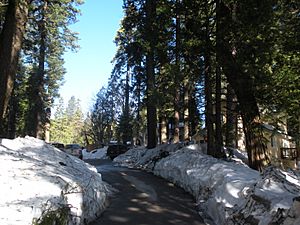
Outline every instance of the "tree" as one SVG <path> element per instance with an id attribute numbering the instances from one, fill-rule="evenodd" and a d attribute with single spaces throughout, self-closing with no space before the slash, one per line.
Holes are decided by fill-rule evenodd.
<path id="1" fill-rule="evenodd" d="M 77 98 L 77 101 L 73 95 L 69 100 L 66 108 L 64 108 L 63 101 L 61 98 L 55 112 L 54 119 L 51 120 L 51 124 L 50 139 L 53 142 L 59 142 L 67 144 L 70 143 L 75 143 L 84 144 L 84 138 L 83 133 L 84 121 L 83 114 L 81 109 L 80 102 Z"/>
<path id="2" fill-rule="evenodd" d="M 146 22 L 145 20 L 146 33 L 144 33 L 145 39 L 148 46 L 146 53 L 146 69 L 147 91 L 146 89 L 147 97 L 147 131 L 148 137 L 147 148 L 150 149 L 156 147 L 157 141 L 156 129 L 157 123 L 156 101 L 155 94 L 155 89 L 156 84 L 155 79 L 155 68 L 154 53 L 156 44 L 155 33 L 156 31 L 154 26 L 155 22 L 156 12 L 156 0 L 146 0 L 145 6 L 146 14 Z"/>
<path id="3" fill-rule="evenodd" d="M 63 98 L 59 98 L 58 104 L 57 105 L 55 109 L 54 117 L 55 118 L 51 119 L 50 133 L 50 139 L 53 143 L 54 142 L 66 143 L 65 134 L 66 130 L 68 129 L 67 124 L 67 117 L 65 113 L 65 110 Z"/>
<path id="4" fill-rule="evenodd" d="M 272 26 L 272 40 L 272 46 L 270 54 L 272 54 L 272 65 L 270 62 L 266 67 L 268 72 L 269 84 L 266 88 L 261 87 L 262 94 L 266 98 L 261 99 L 260 103 L 265 106 L 271 106 L 269 111 L 274 112 L 278 114 L 280 112 L 287 116 L 289 133 L 295 140 L 299 151 L 300 149 L 300 88 L 300 72 L 299 67 L 300 59 L 299 55 L 300 47 L 300 34 L 299 30 L 300 22 L 299 17 L 300 3 L 297 1 L 284 2 L 286 1 L 278 1 L 274 7 Z"/>
<path id="5" fill-rule="evenodd" d="M 299 125 L 299 116 L 292 112 L 298 111 L 299 101 L 298 89 L 299 59 L 297 54 L 299 47 L 299 12 L 299 3 L 295 1 L 288 2 L 267 0 L 263 1 L 233 1 L 229 0 L 205 1 L 172 0 L 140 1 L 126 0 L 124 4 L 124 17 L 116 39 L 118 50 L 114 60 L 115 66 L 111 77 L 120 89 L 112 89 L 117 86 L 108 85 L 111 95 L 118 92 L 125 93 L 126 97 L 121 99 L 122 110 L 114 108 L 119 116 L 122 126 L 128 125 L 127 114 L 129 105 L 138 121 L 135 126 L 140 128 L 143 123 L 142 116 L 147 109 L 148 148 L 156 147 L 157 114 L 159 119 L 159 132 L 162 142 L 166 141 L 167 135 L 177 128 L 175 136 L 178 142 L 181 131 L 178 126 L 179 120 L 184 119 L 184 138 L 196 132 L 197 124 L 202 123 L 198 111 L 203 111 L 203 102 L 207 103 L 205 120 L 208 142 L 208 153 L 217 157 L 222 157 L 223 133 L 221 117 L 222 92 L 226 82 L 230 83 L 227 89 L 227 110 L 226 145 L 234 146 L 236 137 L 235 123 L 237 112 L 242 116 L 250 165 L 254 169 L 262 170 L 269 162 L 261 129 L 262 122 L 261 111 L 266 109 L 272 114 L 285 111 L 295 123 Z M 123 85 L 126 75 L 129 70 L 131 77 L 131 86 Z M 288 88 L 279 87 L 281 83 L 285 83 Z M 297 126 L 289 131 L 297 132 Z M 168 130 L 167 123 L 174 126 Z M 296 42 L 292 41 L 295 33 Z M 283 101 L 288 96 L 289 100 Z"/>
<path id="6" fill-rule="evenodd" d="M 250 168 L 261 170 L 270 162 L 266 151 L 261 129 L 261 119 L 255 92 L 254 78 L 249 73 L 249 68 L 253 68 L 252 72 L 256 75 L 259 71 L 251 60 L 261 60 L 257 57 L 263 56 L 265 49 L 261 48 L 259 53 L 255 48 L 259 43 L 260 40 L 250 34 L 249 39 L 253 44 L 250 48 L 249 42 L 241 40 L 240 38 L 238 44 L 236 39 L 244 34 L 246 26 L 250 26 L 253 33 L 259 32 L 265 28 L 264 23 L 269 15 L 267 12 L 271 6 L 267 1 L 261 4 L 257 2 L 252 2 L 255 6 L 254 9 L 244 2 L 234 3 L 232 9 L 222 1 L 219 1 L 219 15 L 220 33 L 219 46 L 217 50 L 220 57 L 223 70 L 230 84 L 236 93 L 243 121 L 243 126 L 246 139 L 246 146 L 248 154 Z M 238 32 L 234 26 L 239 22 L 243 27 Z M 249 55 L 249 50 L 253 50 L 252 55 Z M 262 15 L 261 13 L 264 8 L 265 15 Z M 250 8 L 251 8 L 251 20 L 249 19 L 250 13 Z M 265 43 L 265 48 L 267 48 L 267 43 Z M 240 11 L 236 11 L 237 7 Z M 257 15 L 254 19 L 253 15 Z M 248 54 L 249 58 L 245 58 Z M 237 34 L 233 35 L 234 31 Z M 254 29 L 255 25 L 257 30 Z"/>
<path id="7" fill-rule="evenodd" d="M 114 73 L 113 72 L 109 82 L 107 88 L 102 87 L 98 93 L 96 97 L 96 101 L 91 112 L 91 122 L 92 126 L 90 132 L 93 137 L 93 143 L 98 144 L 108 143 L 112 140 L 116 140 L 121 141 L 118 135 L 117 129 L 118 119 L 122 117 L 122 113 L 123 99 L 124 101 L 122 90 Z"/>
<path id="8" fill-rule="evenodd" d="M 222 152 L 223 142 L 222 121 L 222 84 L 221 63 L 218 50 L 220 41 L 219 38 L 221 38 L 220 29 L 220 21 L 218 17 L 219 13 L 219 0 L 217 0 L 215 4 L 216 4 L 216 24 L 216 45 L 215 43 L 216 51 L 216 86 L 215 90 L 216 88 L 215 100 L 216 98 L 215 105 L 215 123 L 216 143 L 215 156 L 221 158 L 226 156 L 224 152 L 223 150 Z"/>
<path id="9" fill-rule="evenodd" d="M 211 23 L 210 25 L 211 11 L 209 5 L 210 1 L 207 1 L 204 8 L 205 12 L 205 41 L 206 47 L 204 51 L 204 60 L 205 88 L 205 99 L 206 103 L 205 108 L 205 122 L 207 141 L 207 153 L 211 155 L 215 155 L 214 148 L 214 144 L 215 142 L 213 124 L 214 119 L 213 116 L 213 107 L 212 90 L 213 86 L 212 67 L 212 61 L 211 57 L 212 47 L 212 43 L 210 38 L 211 34 Z"/>
<path id="10" fill-rule="evenodd" d="M 26 133 L 39 138 L 44 138 L 45 125 L 49 119 L 47 112 L 51 108 L 55 98 L 58 96 L 58 89 L 61 84 L 65 70 L 63 67 L 64 62 L 62 56 L 67 49 L 76 50 L 76 44 L 77 38 L 76 33 L 72 32 L 68 27 L 75 22 L 79 12 L 76 6 L 82 2 L 78 0 L 75 1 L 67 0 L 63 3 L 55 1 L 32 1 L 24 47 L 24 64 L 30 68 L 30 81 L 28 89 L 29 109 L 27 114 Z"/>
<path id="11" fill-rule="evenodd" d="M 4 119 L 13 88 L 18 63 L 19 55 L 21 49 L 23 38 L 25 31 L 25 26 L 27 21 L 28 13 L 28 8 L 31 1 L 25 0 L 21 0 L 17 1 L 13 0 L 9 0 L 4 23 L 3 26 L 0 37 L 0 135 L 3 135 L 3 127 Z"/>
<path id="12" fill-rule="evenodd" d="M 30 77 L 29 88 L 28 92 L 31 92 L 29 96 L 30 96 L 30 108 L 29 108 L 26 130 L 27 134 L 41 139 L 44 138 L 44 129 L 43 125 L 46 119 L 44 111 L 45 107 L 43 98 L 44 88 L 45 65 L 46 55 L 46 38 L 47 34 L 46 27 L 46 11 L 48 7 L 48 3 L 46 0 L 41 6 L 41 13 L 40 18 L 37 23 L 37 31 L 39 35 L 38 39 L 39 39 L 38 45 L 39 47 L 37 59 L 36 71 L 32 72 L 32 76 Z"/>
<path id="13" fill-rule="evenodd" d="M 228 83 L 227 87 L 226 100 L 226 123 L 225 142 L 225 146 L 233 148 L 237 148 L 236 139 L 237 141 L 237 105 L 234 92 L 230 85 Z"/>
<path id="14" fill-rule="evenodd" d="M 84 117 L 81 108 L 79 99 L 76 100 L 74 96 L 73 95 L 68 102 L 67 108 L 66 109 L 66 113 L 68 120 L 68 131 L 70 131 L 66 133 L 71 133 L 70 138 L 67 143 L 76 143 L 83 144 L 84 142 L 84 138 L 82 134 L 82 130 L 84 125 Z"/>
<path id="15" fill-rule="evenodd" d="M 26 71 L 27 68 L 21 65 L 20 64 L 14 83 L 14 87 L 13 91 L 8 108 L 7 125 L 7 129 L 4 129 L 6 136 L 10 138 L 14 138 L 18 136 L 25 136 L 25 130 L 26 114 L 28 110 L 29 105 L 27 96 L 28 84 L 28 79 L 29 79 L 28 75 Z"/>
<path id="16" fill-rule="evenodd" d="M 179 122 L 180 122 L 180 112 L 181 90 L 181 82 L 183 78 L 181 72 L 181 66 L 182 68 L 181 61 L 181 9 L 181 2 L 180 0 L 176 0 L 174 4 L 175 4 L 175 16 L 174 14 L 175 20 L 175 43 L 174 54 L 175 58 L 174 71 L 173 69 L 174 75 L 174 107 L 174 128 L 173 141 L 177 144 L 180 140 Z"/>
<path id="17" fill-rule="evenodd" d="M 130 77 L 129 72 L 130 74 L 129 67 L 128 65 L 127 70 L 125 82 L 125 101 L 124 105 L 123 112 L 119 120 L 118 126 L 119 134 L 123 143 L 131 142 L 133 137 L 132 132 L 132 119 L 130 115 L 129 99 L 130 89 L 129 81 Z"/>

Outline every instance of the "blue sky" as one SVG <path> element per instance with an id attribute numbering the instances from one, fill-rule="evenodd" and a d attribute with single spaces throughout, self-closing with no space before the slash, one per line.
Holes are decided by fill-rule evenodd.
<path id="1" fill-rule="evenodd" d="M 106 85 L 112 69 L 111 61 L 115 55 L 116 47 L 113 41 L 119 28 L 120 22 L 123 15 L 122 5 L 123 1 L 121 0 L 85 0 L 85 3 L 80 7 L 82 14 L 79 18 L 79 21 L 70 28 L 79 33 L 79 40 L 80 49 L 77 53 L 67 52 L 64 57 L 65 61 L 65 67 L 67 71 L 65 75 L 65 84 L 60 89 L 60 94 L 64 99 L 65 104 L 73 96 L 80 99 L 82 108 L 84 112 L 87 112 L 92 105 L 96 95 L 102 86 Z"/>

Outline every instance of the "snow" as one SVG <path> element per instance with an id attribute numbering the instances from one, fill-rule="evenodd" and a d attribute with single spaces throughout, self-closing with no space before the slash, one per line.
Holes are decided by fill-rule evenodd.
<path id="1" fill-rule="evenodd" d="M 216 159 L 204 154 L 205 147 L 196 145 L 185 146 L 181 144 L 165 144 L 149 150 L 143 147 L 131 149 L 124 154 L 117 157 L 113 160 L 122 166 L 146 170 L 166 179 L 183 188 L 194 196 L 199 212 L 208 224 L 228 225 L 239 224 L 256 224 L 261 225 L 274 224 L 293 225 L 300 224 L 300 176 L 298 171 L 284 171 L 274 167 L 268 167 L 262 174 L 247 167 L 245 155 L 233 149 L 234 158 L 226 160 Z M 0 138 L 0 188 L 1 192 L 0 201 L 0 224 L 23 225 L 41 222 L 43 218 L 54 214 L 68 220 L 68 224 L 85 224 L 93 220 L 105 210 L 107 198 L 111 193 L 112 187 L 102 181 L 101 174 L 97 173 L 94 167 L 49 145 L 42 141 L 29 137 L 10 140 Z M 83 149 L 83 159 L 89 159 L 107 158 L 106 153 L 107 147 L 89 152 Z"/>
<path id="2" fill-rule="evenodd" d="M 0 224 L 21 225 L 31 224 L 40 222 L 45 218 L 55 214 L 63 220 L 67 220 L 69 224 L 84 224 L 95 219 L 105 209 L 107 197 L 111 194 L 111 187 L 102 181 L 101 174 L 97 173 L 95 168 L 79 159 L 69 155 L 40 140 L 29 137 L 11 140 L 7 139 L 0 139 L 0 188 L 1 192 L 0 201 Z"/>
<path id="3" fill-rule="evenodd" d="M 267 168 L 262 174 L 246 166 L 245 161 L 245 155 L 236 150 L 232 152 L 242 159 L 233 158 L 232 160 L 226 160 L 216 159 L 204 154 L 197 145 L 186 146 L 178 145 L 162 145 L 154 149 L 148 150 L 144 148 L 132 149 L 113 160 L 123 166 L 147 170 L 176 184 L 192 194 L 196 199 L 200 214 L 205 218 L 208 224 L 216 224 L 220 225 L 225 224 L 243 224 L 247 223 L 263 225 L 271 224 L 276 224 L 293 225 L 300 224 L 300 197 L 298 197 L 300 192 L 300 177 L 299 172 L 293 171 L 283 171 L 274 167 Z"/>
<path id="4" fill-rule="evenodd" d="M 95 149 L 91 151 L 90 152 L 85 149 L 83 149 L 82 154 L 83 154 L 83 158 L 84 160 L 87 159 L 100 159 L 109 158 L 106 156 L 107 150 L 107 145 L 106 147 L 98 149 Z"/>

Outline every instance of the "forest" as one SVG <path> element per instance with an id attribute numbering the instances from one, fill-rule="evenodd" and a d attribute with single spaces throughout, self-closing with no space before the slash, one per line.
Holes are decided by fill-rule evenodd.
<path id="1" fill-rule="evenodd" d="M 93 109 L 84 118 L 75 98 L 71 99 L 66 109 L 56 110 L 56 115 L 51 120 L 51 109 L 59 95 L 59 88 L 62 84 L 65 71 L 63 53 L 68 49 L 77 50 L 77 34 L 70 29 L 70 25 L 76 22 L 82 0 L 0 0 L 0 136 L 11 138 L 28 135 L 46 140 L 48 131 L 55 141 L 61 141 L 60 137 L 75 129 L 77 134 L 68 134 L 64 141 L 80 141 L 86 144 L 106 144 L 113 139 L 122 142 L 138 142 L 146 145 L 150 149 L 162 143 L 171 142 L 175 143 L 189 141 L 197 135 L 203 136 L 207 145 L 207 153 L 218 158 L 224 158 L 223 146 L 236 148 L 237 132 L 237 122 L 241 121 L 250 168 L 261 170 L 271 162 L 266 149 L 266 140 L 262 130 L 265 123 L 270 124 L 279 129 L 283 123 L 299 149 L 300 141 L 300 2 L 295 0 L 192 0 L 123 0 L 124 16 L 114 41 L 117 47 L 117 51 L 113 60 L 114 67 L 107 85 L 99 90 Z"/>

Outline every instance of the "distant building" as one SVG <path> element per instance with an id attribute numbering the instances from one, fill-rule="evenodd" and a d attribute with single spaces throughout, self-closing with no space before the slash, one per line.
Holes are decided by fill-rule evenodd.
<path id="1" fill-rule="evenodd" d="M 285 129 L 281 130 L 280 130 L 271 125 L 267 124 L 262 125 L 264 136 L 266 139 L 268 153 L 270 157 L 271 160 L 271 164 L 285 168 L 289 168 L 296 169 L 297 167 L 297 153 L 295 143 L 292 138 L 287 134 L 286 127 L 282 127 Z"/>

